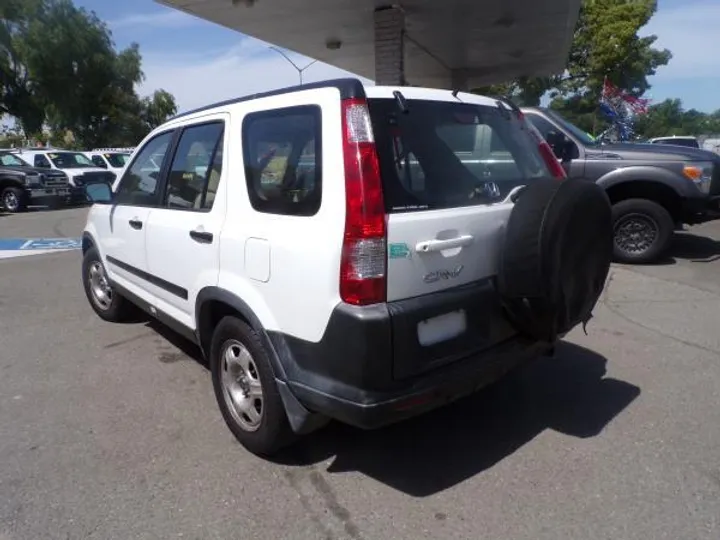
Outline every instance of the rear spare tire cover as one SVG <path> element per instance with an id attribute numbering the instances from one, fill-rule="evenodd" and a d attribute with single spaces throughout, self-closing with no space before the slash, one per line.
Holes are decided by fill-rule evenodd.
<path id="1" fill-rule="evenodd" d="M 498 278 L 498 288 L 507 316 L 519 332 L 534 339 L 545 341 L 553 341 L 580 323 L 587 323 L 602 292 L 609 271 L 613 250 L 611 206 L 604 190 L 592 182 L 580 179 L 557 180 L 543 179 L 529 184 L 519 194 L 509 219 L 501 251 Z"/>

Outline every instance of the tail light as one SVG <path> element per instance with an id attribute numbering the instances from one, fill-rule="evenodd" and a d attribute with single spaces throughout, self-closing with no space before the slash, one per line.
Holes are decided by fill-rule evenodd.
<path id="1" fill-rule="evenodd" d="M 567 174 L 550 146 L 545 140 L 539 143 L 538 148 L 553 177 L 560 179 L 563 179 L 567 178 Z"/>
<path id="2" fill-rule="evenodd" d="M 527 120 L 526 120 L 523 115 L 522 120 L 530 133 L 534 141 L 538 146 L 539 152 L 550 172 L 552 176 L 559 179 L 563 179 L 567 178 L 567 174 L 550 146 L 533 124 Z"/>
<path id="3" fill-rule="evenodd" d="M 340 296 L 345 303 L 356 305 L 365 305 L 384 302 L 386 298 L 386 220 L 379 164 L 367 102 L 363 99 L 348 99 L 342 101 L 343 144 L 346 202 L 346 214 L 340 273 Z"/>

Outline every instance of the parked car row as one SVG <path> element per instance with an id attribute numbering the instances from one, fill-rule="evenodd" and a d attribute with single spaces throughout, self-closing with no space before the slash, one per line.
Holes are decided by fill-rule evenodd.
<path id="1" fill-rule="evenodd" d="M 129 149 L 98 149 L 86 152 L 49 148 L 23 148 L 19 149 L 0 149 L 0 207 L 7 213 L 23 212 L 29 206 L 58 206 L 83 204 L 88 201 L 84 188 L 87 184 L 100 183 L 112 184 L 121 172 L 130 155 Z"/>

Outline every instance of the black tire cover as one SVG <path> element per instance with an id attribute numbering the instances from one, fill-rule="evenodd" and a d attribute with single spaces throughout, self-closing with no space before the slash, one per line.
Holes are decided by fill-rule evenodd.
<path id="1" fill-rule="evenodd" d="M 509 219 L 501 251 L 498 278 L 498 289 L 507 316 L 520 333 L 537 340 L 553 341 L 577 325 L 588 321 L 604 287 L 609 271 L 613 250 L 613 234 L 610 202 L 604 190 L 593 182 L 580 179 L 542 179 L 528 184 L 518 195 Z"/>

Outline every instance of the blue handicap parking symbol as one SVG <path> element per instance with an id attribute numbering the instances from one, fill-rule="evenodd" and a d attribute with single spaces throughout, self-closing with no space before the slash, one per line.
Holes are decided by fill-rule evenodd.
<path id="1" fill-rule="evenodd" d="M 15 238 L 13 239 L 0 239 L 0 250 L 8 250 L 12 251 L 19 250 L 42 250 L 65 249 L 80 249 L 83 241 L 79 238 Z"/>

